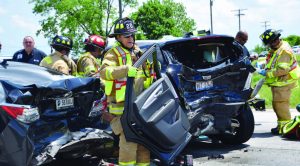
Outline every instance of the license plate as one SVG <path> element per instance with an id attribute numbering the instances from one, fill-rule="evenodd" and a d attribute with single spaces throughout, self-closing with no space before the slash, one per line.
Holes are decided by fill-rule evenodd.
<path id="1" fill-rule="evenodd" d="M 74 107 L 74 98 L 59 98 L 61 99 L 56 99 L 56 109 L 58 110 L 67 108 Z"/>
<path id="2" fill-rule="evenodd" d="M 196 82 L 196 91 L 206 90 L 212 87 L 213 87 L 213 81 L 203 81 L 201 82 Z"/>

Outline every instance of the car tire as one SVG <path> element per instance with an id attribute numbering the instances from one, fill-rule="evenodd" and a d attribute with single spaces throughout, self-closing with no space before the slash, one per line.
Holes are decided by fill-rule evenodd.
<path id="1" fill-rule="evenodd" d="M 255 125 L 254 121 L 254 117 L 250 107 L 248 104 L 247 104 L 242 107 L 241 108 L 240 113 L 237 117 L 233 118 L 238 121 L 240 125 L 240 126 L 235 129 L 234 134 L 235 135 L 228 135 L 230 134 L 222 135 L 220 136 L 220 140 L 223 144 L 236 145 L 244 143 L 250 139 L 253 134 L 254 130 L 254 125 Z"/>

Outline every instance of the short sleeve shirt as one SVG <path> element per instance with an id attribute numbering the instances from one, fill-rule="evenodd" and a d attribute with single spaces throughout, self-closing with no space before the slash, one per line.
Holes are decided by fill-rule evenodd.
<path id="1" fill-rule="evenodd" d="M 42 51 L 35 48 L 34 48 L 30 54 L 26 54 L 28 53 L 23 49 L 18 51 L 13 55 L 13 59 L 11 60 L 19 62 L 29 63 L 37 65 L 39 65 L 41 61 L 45 56 L 46 58 L 46 54 Z"/>

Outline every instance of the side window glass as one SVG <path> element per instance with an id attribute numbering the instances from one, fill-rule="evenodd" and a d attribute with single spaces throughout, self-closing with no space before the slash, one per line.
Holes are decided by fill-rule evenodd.
<path id="1" fill-rule="evenodd" d="M 134 84 L 134 88 L 136 96 L 137 96 L 152 85 L 155 81 L 161 77 L 160 73 L 161 69 L 161 64 L 157 59 L 157 52 L 155 49 L 155 47 L 150 47 L 149 50 L 145 51 L 144 53 L 134 65 L 136 67 L 140 69 L 140 75 L 135 79 Z"/>

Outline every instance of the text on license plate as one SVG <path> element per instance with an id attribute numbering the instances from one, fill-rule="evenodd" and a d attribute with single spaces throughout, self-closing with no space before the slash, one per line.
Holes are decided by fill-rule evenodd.
<path id="1" fill-rule="evenodd" d="M 59 98 L 61 99 L 56 99 L 56 109 L 58 110 L 71 107 L 74 107 L 74 98 Z"/>
<path id="2" fill-rule="evenodd" d="M 213 81 L 203 81 L 201 82 L 196 82 L 196 91 L 206 90 L 212 87 L 213 87 Z"/>

